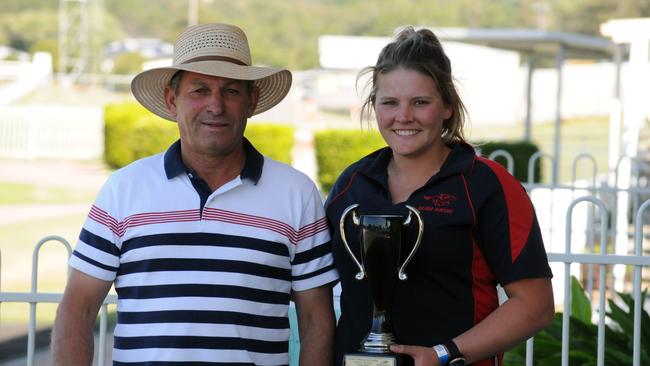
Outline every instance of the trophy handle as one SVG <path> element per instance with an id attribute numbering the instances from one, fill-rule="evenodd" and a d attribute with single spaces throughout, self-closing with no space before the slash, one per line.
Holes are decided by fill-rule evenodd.
<path id="1" fill-rule="evenodd" d="M 352 204 L 344 210 L 340 220 L 340 232 L 341 238 L 345 248 L 352 259 L 360 271 L 354 276 L 358 280 L 362 280 L 366 275 L 365 270 L 359 260 L 355 256 L 352 251 L 346 239 L 344 226 L 347 215 L 352 211 L 353 217 L 353 222 L 355 225 L 359 225 L 360 221 L 356 211 L 355 210 L 360 204 Z"/>
<path id="2" fill-rule="evenodd" d="M 407 279 L 408 277 L 404 270 L 415 254 L 419 247 L 421 242 L 423 231 L 423 221 L 420 214 L 418 210 L 411 206 L 407 205 L 405 206 L 410 210 L 408 217 L 404 220 L 404 225 L 408 225 L 411 220 L 411 214 L 415 215 L 418 221 L 419 226 L 417 239 L 412 250 L 400 268 L 398 274 L 398 278 L 403 281 Z"/>

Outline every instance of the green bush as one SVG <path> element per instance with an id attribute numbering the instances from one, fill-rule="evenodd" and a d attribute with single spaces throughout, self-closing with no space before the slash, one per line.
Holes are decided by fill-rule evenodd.
<path id="1" fill-rule="evenodd" d="M 179 136 L 177 124 L 161 118 L 153 114 L 136 102 L 123 103 L 106 105 L 104 114 L 105 124 L 105 148 L 104 159 L 111 168 L 120 168 L 138 159 L 165 151 Z M 293 146 L 293 128 L 289 126 L 266 124 L 253 124 L 249 123 L 244 134 L 260 152 L 272 158 L 290 164 L 292 159 L 290 153 Z"/>
<path id="2" fill-rule="evenodd" d="M 294 128 L 288 125 L 265 123 L 248 123 L 245 131 L 244 136 L 249 139 L 256 149 L 266 156 L 287 164 L 292 164 L 291 153 L 294 143 Z"/>
<path id="3" fill-rule="evenodd" d="M 532 155 L 539 151 L 539 149 L 535 144 L 528 142 L 522 141 L 520 142 L 488 142 L 476 144 L 477 148 L 483 156 L 487 157 L 493 152 L 497 150 L 504 150 L 510 153 L 513 158 L 514 171 L 513 174 L 520 182 L 528 182 L 528 163 Z M 534 182 L 541 182 L 541 165 L 539 160 L 535 163 L 534 172 Z M 495 160 L 500 164 L 507 168 L 506 158 L 500 157 L 496 157 Z"/>
<path id="4" fill-rule="evenodd" d="M 315 133 L 315 143 L 316 157 L 318 168 L 318 180 L 324 192 L 329 192 L 339 174 L 348 166 L 362 157 L 386 145 L 378 131 L 340 130 L 327 130 Z"/>
<path id="5" fill-rule="evenodd" d="M 569 365 L 597 365 L 597 349 L 598 327 L 591 322 L 592 314 L 590 302 L 579 282 L 576 278 L 572 277 L 572 287 L 569 347 Z M 610 310 L 606 312 L 605 345 L 605 364 L 609 366 L 623 366 L 632 365 L 633 343 L 634 300 L 629 294 L 617 293 L 620 298 L 621 302 L 617 302 L 612 299 L 608 300 Z M 562 348 L 562 331 L 563 313 L 556 313 L 554 322 L 535 336 L 533 342 L 533 349 L 534 355 L 533 366 L 548 366 L 560 364 Z M 650 338 L 650 316 L 644 309 L 641 313 L 641 356 L 640 364 L 646 366 L 650 365 L 650 351 L 645 346 Z M 524 365 L 526 355 L 526 346 L 525 342 L 505 354 L 503 365 L 507 366 Z M 645 304 L 646 290 L 642 294 L 641 304 Z"/>
<path id="6" fill-rule="evenodd" d="M 138 159 L 165 151 L 178 137 L 178 128 L 176 124 L 156 116 L 137 103 L 133 102 L 106 105 L 104 114 L 105 124 L 104 130 L 105 148 L 104 159 L 111 168 L 120 168 Z"/>
<path id="7" fill-rule="evenodd" d="M 142 71 L 142 67 L 146 59 L 143 55 L 138 52 L 128 52 L 117 55 L 113 61 L 112 74 L 135 74 Z"/>

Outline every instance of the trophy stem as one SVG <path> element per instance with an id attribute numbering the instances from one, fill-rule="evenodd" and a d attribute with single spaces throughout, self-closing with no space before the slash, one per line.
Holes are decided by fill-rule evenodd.
<path id="1" fill-rule="evenodd" d="M 395 338 L 390 329 L 387 317 L 385 311 L 374 309 L 373 312 L 373 319 L 370 333 L 367 335 L 363 341 L 360 351 L 372 353 L 385 353 L 390 352 L 390 345 L 395 344 Z"/>

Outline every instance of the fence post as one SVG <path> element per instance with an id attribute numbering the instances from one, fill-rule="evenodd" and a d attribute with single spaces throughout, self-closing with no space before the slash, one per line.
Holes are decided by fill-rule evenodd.
<path id="1" fill-rule="evenodd" d="M 48 241 L 57 241 L 63 244 L 67 250 L 68 258 L 72 252 L 71 247 L 67 240 L 62 237 L 55 235 L 50 235 L 41 239 L 36 245 L 32 255 L 32 267 L 31 290 L 32 295 L 37 295 L 38 255 L 41 247 Z M 35 341 L 36 315 L 36 308 L 37 302 L 34 301 L 29 303 L 30 307 L 30 312 L 28 333 L 27 366 L 34 366 Z"/>
<path id="2" fill-rule="evenodd" d="M 565 263 L 564 284 L 564 297 L 562 327 L 562 345 L 561 366 L 569 366 L 569 330 L 571 310 L 571 303 L 572 297 L 570 267 L 572 262 L 567 260 Z M 601 216 L 601 254 L 604 254 L 606 249 L 604 243 L 607 239 L 607 212 L 605 204 L 599 199 L 592 196 L 586 196 L 574 200 L 568 207 L 567 212 L 565 230 L 565 254 L 571 254 L 571 229 L 573 209 L 579 203 L 585 201 L 591 202 L 599 207 Z M 604 340 L 605 332 L 604 328 L 605 304 L 605 284 L 601 277 L 599 288 L 600 294 L 600 305 L 598 333 L 598 354 L 597 358 L 598 366 L 604 366 Z M 605 270 L 604 265 L 600 265 L 600 272 L 601 276 L 605 276 Z"/>
<path id="3" fill-rule="evenodd" d="M 633 366 L 640 366 L 641 334 L 641 310 L 643 307 L 643 300 L 641 296 L 641 275 L 642 267 L 635 264 L 634 271 L 633 290 L 634 306 L 633 346 Z M 635 256 L 642 256 L 643 234 L 643 215 L 650 205 L 650 200 L 646 200 L 640 207 L 637 213 L 635 223 Z"/>

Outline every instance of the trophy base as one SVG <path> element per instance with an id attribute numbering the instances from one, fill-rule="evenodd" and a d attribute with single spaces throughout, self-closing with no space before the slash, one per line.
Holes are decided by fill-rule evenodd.
<path id="1" fill-rule="evenodd" d="M 408 356 L 402 354 L 386 353 L 352 353 L 344 355 L 343 366 L 401 366 L 404 364 L 403 359 Z"/>

